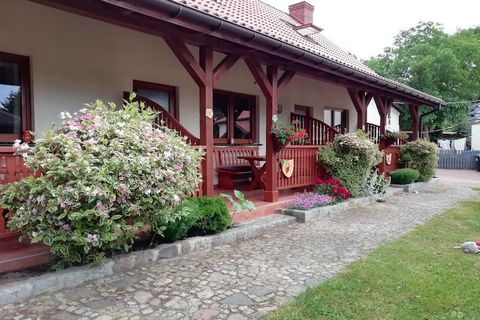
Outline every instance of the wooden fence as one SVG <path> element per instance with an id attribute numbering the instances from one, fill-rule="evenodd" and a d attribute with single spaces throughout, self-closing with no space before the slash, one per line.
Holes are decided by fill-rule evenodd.
<path id="1" fill-rule="evenodd" d="M 476 162 L 475 155 L 480 154 L 480 150 L 438 150 L 438 169 L 452 169 L 475 170 L 476 168 Z"/>

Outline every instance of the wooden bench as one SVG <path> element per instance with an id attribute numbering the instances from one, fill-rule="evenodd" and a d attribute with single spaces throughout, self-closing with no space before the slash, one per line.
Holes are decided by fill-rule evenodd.
<path id="1" fill-rule="evenodd" d="M 258 147 L 228 146 L 230 147 L 215 147 L 214 150 L 216 165 L 218 176 L 218 187 L 226 189 L 234 189 L 234 181 L 243 180 L 249 181 L 253 177 L 253 173 L 248 161 L 237 158 L 243 156 L 259 156 L 259 151 Z"/>

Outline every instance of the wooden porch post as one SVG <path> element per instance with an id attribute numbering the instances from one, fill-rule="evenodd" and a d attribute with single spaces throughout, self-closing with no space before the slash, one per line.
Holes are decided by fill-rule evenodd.
<path id="1" fill-rule="evenodd" d="M 367 112 L 368 106 L 373 96 L 369 93 L 365 91 L 352 88 L 347 88 L 348 92 L 352 101 L 357 112 L 357 128 L 364 131 L 366 130 L 367 116 Z"/>
<path id="2" fill-rule="evenodd" d="M 277 108 L 279 95 L 284 91 L 288 84 L 294 76 L 295 72 L 289 71 L 285 71 L 279 79 L 278 76 L 278 67 L 276 66 L 268 65 L 266 74 L 257 60 L 249 58 L 244 60 L 260 88 L 266 99 L 266 164 L 264 200 L 269 202 L 273 202 L 277 201 L 279 197 L 277 187 L 277 173 L 278 167 L 277 158 L 273 150 L 273 143 L 270 131 L 273 123 L 272 118 Z"/>
<path id="3" fill-rule="evenodd" d="M 266 174 L 264 196 L 265 201 L 273 202 L 278 201 L 279 196 L 277 188 L 277 172 L 278 166 L 273 149 L 273 143 L 270 132 L 271 128 L 273 124 L 272 119 L 278 104 L 278 82 L 277 84 L 278 71 L 277 67 L 268 65 L 267 68 L 267 78 L 271 85 L 271 94 L 266 97 Z"/>
<path id="4" fill-rule="evenodd" d="M 380 135 L 382 135 L 383 136 L 386 132 L 386 127 L 387 117 L 390 111 L 392 103 L 393 103 L 393 99 L 392 99 L 385 97 L 375 96 L 374 98 L 375 102 L 380 118 Z M 380 150 L 386 149 L 385 148 L 385 141 L 384 139 L 380 139 L 379 146 L 380 144 Z"/>
<path id="5" fill-rule="evenodd" d="M 165 40 L 179 61 L 184 67 L 199 87 L 199 107 L 200 129 L 200 143 L 205 149 L 206 154 L 202 163 L 202 177 L 203 181 L 202 186 L 204 195 L 210 196 L 214 196 L 213 181 L 214 176 L 213 155 L 213 85 L 214 81 L 213 70 L 213 50 L 209 47 L 200 47 L 199 62 L 197 62 L 195 58 L 187 47 L 183 42 L 169 38 L 165 38 Z"/>
<path id="6" fill-rule="evenodd" d="M 200 136 L 200 144 L 204 146 L 206 154 L 202 163 L 202 172 L 207 174 L 203 174 L 203 190 L 207 196 L 214 196 L 213 180 L 214 176 L 213 153 L 213 73 L 213 50 L 209 47 L 202 46 L 200 49 L 199 59 L 201 68 L 205 71 L 205 78 L 201 85 L 199 85 L 199 92 Z"/>
<path id="7" fill-rule="evenodd" d="M 408 106 L 411 117 L 412 125 L 412 141 L 414 141 L 418 139 L 419 137 L 419 116 L 418 112 L 420 107 L 417 105 L 409 104 Z"/>

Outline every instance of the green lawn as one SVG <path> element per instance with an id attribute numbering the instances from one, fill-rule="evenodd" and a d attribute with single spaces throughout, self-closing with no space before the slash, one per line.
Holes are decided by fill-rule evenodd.
<path id="1" fill-rule="evenodd" d="M 461 203 L 441 216 L 420 227 L 399 240 L 386 243 L 375 250 L 366 258 L 352 264 L 343 272 L 318 287 L 310 289 L 292 303 L 269 315 L 266 319 L 410 319 L 480 319 L 480 255 L 468 255 L 452 248 L 465 241 L 480 241 L 480 201 L 469 201 Z"/>

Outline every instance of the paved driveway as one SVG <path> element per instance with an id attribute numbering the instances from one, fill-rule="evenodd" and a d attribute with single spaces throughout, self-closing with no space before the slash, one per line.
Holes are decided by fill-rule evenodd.
<path id="1" fill-rule="evenodd" d="M 396 238 L 444 211 L 458 201 L 474 196 L 474 192 L 467 188 L 441 186 L 429 191 L 423 191 L 417 194 L 400 194 L 384 203 L 377 203 L 341 212 L 332 217 L 305 224 L 298 223 L 269 230 L 257 238 L 237 244 L 221 246 L 210 250 L 196 252 L 168 260 L 164 260 L 132 271 L 105 278 L 77 288 L 35 298 L 22 304 L 10 305 L 0 309 L 2 319 L 152 319 L 253 319 L 279 307 L 301 293 L 309 286 L 317 285 L 386 240 Z"/>
<path id="2" fill-rule="evenodd" d="M 480 188 L 480 172 L 471 170 L 457 170 L 437 169 L 436 175 L 441 178 L 442 182 L 447 185 L 463 186 L 470 187 L 476 187 Z"/>

